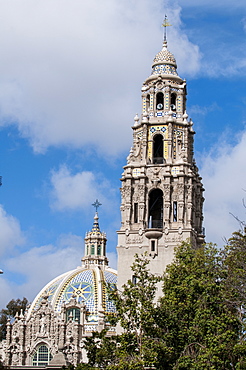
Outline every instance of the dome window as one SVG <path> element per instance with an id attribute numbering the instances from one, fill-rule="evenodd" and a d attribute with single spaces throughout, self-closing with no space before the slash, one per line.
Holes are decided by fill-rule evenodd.
<path id="1" fill-rule="evenodd" d="M 102 251 L 101 245 L 98 245 L 97 248 L 97 255 L 100 256 L 101 254 L 101 249 Z"/>
<path id="2" fill-rule="evenodd" d="M 34 366 L 45 366 L 49 365 L 50 360 L 51 362 L 52 356 L 49 349 L 46 345 L 41 345 L 36 352 L 33 357 L 32 364 Z"/>
<path id="3" fill-rule="evenodd" d="M 73 321 L 78 321 L 76 322 L 80 323 L 80 309 L 78 308 L 71 308 L 67 310 L 66 315 L 66 319 L 67 323 L 70 319 Z"/>
<path id="4" fill-rule="evenodd" d="M 94 255 L 95 253 L 95 246 L 93 245 L 91 245 L 91 255 Z"/>
<path id="5" fill-rule="evenodd" d="M 163 94 L 162 92 L 158 92 L 156 96 L 156 109 L 159 110 L 163 110 L 164 100 Z"/>

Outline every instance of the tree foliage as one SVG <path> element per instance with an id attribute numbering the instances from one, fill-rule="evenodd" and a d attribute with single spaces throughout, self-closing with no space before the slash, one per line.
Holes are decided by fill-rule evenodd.
<path id="1" fill-rule="evenodd" d="M 19 315 L 21 311 L 24 312 L 28 304 L 28 300 L 25 298 L 21 299 L 15 299 L 17 300 L 12 299 L 6 306 L 6 308 L 1 310 L 0 313 L 0 340 L 5 339 L 6 337 L 7 329 L 7 325 L 8 319 L 12 319 L 16 316 L 17 312 Z"/>
<path id="2" fill-rule="evenodd" d="M 133 369 L 140 369 L 155 363 L 157 347 L 154 344 L 157 327 L 155 320 L 155 305 L 154 301 L 157 287 L 156 284 L 161 278 L 149 273 L 148 266 L 149 261 L 146 256 L 140 256 L 136 255 L 135 261 L 132 266 L 134 281 L 128 280 L 126 284 L 122 287 L 122 291 L 113 290 L 108 285 L 108 293 L 110 297 L 114 302 L 116 309 L 116 314 L 112 315 L 107 318 L 113 325 L 120 325 L 122 330 L 122 334 L 115 336 L 107 336 L 105 331 L 98 333 L 93 333 L 93 336 L 85 339 L 84 347 L 87 351 L 89 365 L 92 367 L 97 366 L 111 370 L 120 369 L 124 370 Z"/>
<path id="3" fill-rule="evenodd" d="M 159 302 L 155 303 L 156 285 L 161 279 L 149 273 L 147 256 L 137 256 L 132 268 L 136 283 L 129 280 L 123 287 L 122 292 L 115 290 L 110 292 L 111 299 L 115 302 L 117 313 L 109 319 L 112 324 L 120 323 L 123 333 L 116 336 L 107 336 L 106 330 L 100 333 L 94 333 L 92 337 L 85 340 L 85 347 L 88 351 L 89 367 L 100 367 L 110 370 L 135 370 L 151 367 L 161 370 L 199 370 L 239 370 L 246 369 L 245 318 L 246 306 L 246 229 L 233 234 L 226 247 L 222 250 L 211 244 L 196 248 L 187 243 L 183 243 L 176 251 L 173 263 L 168 266 L 163 278 L 163 295 Z"/>
<path id="4" fill-rule="evenodd" d="M 167 268 L 164 282 L 158 322 L 162 329 L 162 337 L 169 351 L 169 357 L 163 360 L 163 369 L 201 370 L 216 369 L 246 369 L 244 360 L 246 352 L 245 342 L 241 340 L 242 336 L 242 323 L 240 316 L 239 301 L 235 301 L 236 295 L 237 277 L 232 277 L 232 261 L 236 254 L 241 252 L 228 248 L 220 252 L 214 245 L 205 245 L 198 249 L 194 249 L 191 245 L 184 243 L 177 250 L 174 262 Z M 244 235 L 238 235 L 239 239 Z"/>
<path id="5" fill-rule="evenodd" d="M 117 311 L 116 315 L 108 318 L 112 324 L 120 324 L 123 333 L 116 336 L 107 336 L 107 332 L 94 333 L 92 337 L 85 340 L 85 347 L 88 353 L 89 367 L 100 367 L 110 370 L 137 370 L 153 366 L 157 369 L 164 370 L 211 370 L 215 369 L 228 370 L 239 370 L 246 369 L 245 323 L 246 301 L 246 229 L 233 234 L 226 247 L 222 250 L 211 244 L 196 248 L 187 243 L 183 243 L 176 251 L 173 263 L 168 266 L 163 278 L 163 296 L 158 303 L 155 302 L 156 286 L 160 279 L 148 271 L 148 258 L 144 256 L 137 256 L 132 268 L 135 282 L 129 280 L 123 287 L 122 292 L 115 290 L 109 293 L 115 304 Z"/>

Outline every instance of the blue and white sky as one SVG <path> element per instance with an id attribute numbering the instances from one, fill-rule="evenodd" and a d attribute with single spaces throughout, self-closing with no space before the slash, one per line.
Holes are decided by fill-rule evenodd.
<path id="1" fill-rule="evenodd" d="M 149 76 L 154 55 L 162 48 L 163 29 L 161 25 L 166 13 L 172 26 L 168 28 L 168 48 L 176 57 L 179 75 L 187 80 L 188 88 L 187 112 L 194 122 L 195 136 L 195 155 L 205 187 L 204 223 L 207 241 L 215 242 L 221 247 L 239 225 L 231 213 L 245 220 L 246 214 L 242 201 L 246 194 L 246 0 L 179 0 L 175 1 L 161 0 L 41 0 L 0 0 L 0 173 L 4 179 L 0 192 L 0 267 L 5 272 L 0 277 L 0 309 L 11 299 L 26 297 L 31 301 L 41 288 L 50 280 L 60 274 L 79 265 L 84 252 L 84 235 L 92 227 L 94 210 L 91 205 L 97 197 L 102 204 L 99 210 L 100 227 L 108 236 L 108 253 L 112 267 L 116 267 L 117 231 L 120 227 L 120 178 L 132 141 L 133 116 L 140 111 L 142 82 Z"/>

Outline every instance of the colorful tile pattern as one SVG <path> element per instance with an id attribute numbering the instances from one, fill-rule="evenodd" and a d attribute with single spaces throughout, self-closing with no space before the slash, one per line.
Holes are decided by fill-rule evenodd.
<path id="1" fill-rule="evenodd" d="M 174 177 L 176 175 L 179 174 L 179 167 L 172 167 L 172 168 L 171 172 Z"/>
<path id="2" fill-rule="evenodd" d="M 178 75 L 174 66 L 167 64 L 160 64 L 162 65 L 157 65 L 153 67 L 152 71 L 152 75 L 163 74 L 175 75 L 176 76 Z"/>
<path id="3" fill-rule="evenodd" d="M 79 273 L 75 273 L 70 279 L 66 281 L 62 288 L 58 298 L 55 304 L 55 311 L 56 309 L 59 313 L 62 305 L 65 301 L 67 303 L 74 295 L 79 303 L 84 301 L 89 312 L 93 312 L 96 310 L 95 303 L 96 298 L 95 283 L 95 274 L 93 270 L 85 270 Z"/>
<path id="4" fill-rule="evenodd" d="M 132 172 L 133 177 L 139 177 L 141 173 L 141 172 L 140 168 L 134 168 Z"/>
<path id="5" fill-rule="evenodd" d="M 117 276 L 111 272 L 107 271 L 104 271 L 105 282 L 109 283 L 113 290 L 116 286 L 117 282 Z M 106 299 L 106 312 L 113 313 L 116 311 L 115 308 L 114 304 L 113 302 L 109 300 L 108 296 L 107 292 L 105 297 Z"/>

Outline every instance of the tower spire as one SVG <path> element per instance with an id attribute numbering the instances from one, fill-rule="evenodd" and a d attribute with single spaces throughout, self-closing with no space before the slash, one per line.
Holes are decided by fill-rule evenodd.
<path id="1" fill-rule="evenodd" d="M 165 45 L 167 42 L 167 28 L 168 26 L 172 26 L 168 21 L 167 16 L 166 14 L 162 25 L 164 28 L 164 35 L 163 40 Z"/>
<path id="2" fill-rule="evenodd" d="M 149 270 L 153 273 L 162 275 L 166 267 L 173 260 L 175 247 L 188 238 L 195 247 L 204 243 L 204 238 L 202 225 L 203 217 L 203 185 L 194 160 L 193 149 L 194 132 L 192 120 L 187 121 L 186 104 L 186 81 L 178 75 L 175 56 L 167 48 L 167 27 L 171 26 L 166 15 L 163 22 L 164 32 L 163 49 L 157 53 L 153 61 L 151 74 L 144 82 L 141 90 L 142 104 L 142 112 L 141 117 L 133 127 L 133 143 L 121 180 L 121 227 L 118 232 L 118 284 L 119 290 L 132 275 L 130 267 L 134 260 L 134 255 L 146 253 L 150 258 Z M 157 295 L 161 295 L 161 286 L 159 286 Z"/>

